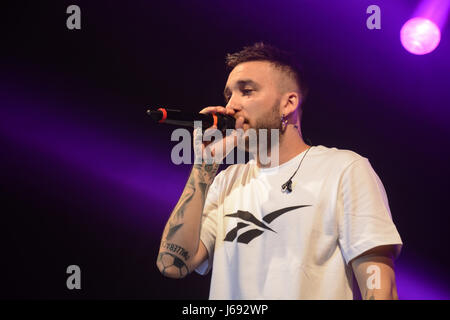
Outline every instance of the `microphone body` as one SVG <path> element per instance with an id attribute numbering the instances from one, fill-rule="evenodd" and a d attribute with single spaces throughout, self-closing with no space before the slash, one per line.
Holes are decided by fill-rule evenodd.
<path id="1" fill-rule="evenodd" d="M 228 115 L 218 114 L 205 114 L 188 112 L 172 109 L 160 108 L 156 110 L 147 109 L 147 113 L 151 118 L 159 123 L 171 124 L 172 125 L 186 127 L 194 127 L 194 121 L 201 121 L 202 130 L 205 130 L 211 126 L 216 125 L 218 129 L 223 132 L 227 129 L 235 129 L 235 125 L 236 119 Z"/>

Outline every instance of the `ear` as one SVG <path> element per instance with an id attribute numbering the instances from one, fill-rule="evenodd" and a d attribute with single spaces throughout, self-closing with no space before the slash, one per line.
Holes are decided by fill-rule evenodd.
<path id="1" fill-rule="evenodd" d="M 282 109 L 282 113 L 286 115 L 289 115 L 295 112 L 300 104 L 301 100 L 301 97 L 299 93 L 294 91 L 290 91 L 292 92 L 286 92 L 283 96 L 283 104 L 281 108 Z"/>

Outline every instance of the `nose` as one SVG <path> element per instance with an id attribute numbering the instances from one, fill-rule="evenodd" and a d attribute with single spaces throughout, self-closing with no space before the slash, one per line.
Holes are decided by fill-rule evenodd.
<path id="1" fill-rule="evenodd" d="M 231 97 L 226 106 L 226 109 L 230 109 L 234 111 L 235 112 L 242 110 L 242 107 L 240 103 L 235 99 L 232 98 L 234 97 Z"/>

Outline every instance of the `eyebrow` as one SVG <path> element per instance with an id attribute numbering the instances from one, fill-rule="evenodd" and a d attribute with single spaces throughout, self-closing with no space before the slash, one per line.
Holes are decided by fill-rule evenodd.
<path id="1" fill-rule="evenodd" d="M 244 80 L 240 80 L 236 83 L 238 87 L 243 87 L 247 85 L 250 85 L 254 87 L 259 88 L 259 84 L 254 81 L 250 79 L 242 79 Z M 225 87 L 224 91 L 223 92 L 225 99 L 228 100 L 228 95 L 229 95 L 231 91 L 229 87 Z"/>

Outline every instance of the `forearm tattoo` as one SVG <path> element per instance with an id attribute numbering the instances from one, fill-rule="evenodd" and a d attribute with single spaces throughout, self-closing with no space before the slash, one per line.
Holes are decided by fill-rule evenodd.
<path id="1" fill-rule="evenodd" d="M 196 190 L 199 189 L 199 190 L 203 199 L 206 195 L 206 192 L 209 186 L 213 181 L 217 171 L 219 167 L 219 164 L 195 164 L 192 170 L 191 174 L 181 197 L 176 206 L 174 210 L 176 219 L 182 219 L 184 215 L 185 208 L 187 203 L 189 203 L 192 199 Z"/>
<path id="2" fill-rule="evenodd" d="M 207 164 L 203 163 L 201 164 L 195 164 L 193 170 L 198 173 L 195 178 L 197 178 L 199 183 L 203 183 L 209 185 L 212 183 L 219 167 L 219 164 L 215 163 L 211 164 Z"/>
<path id="3" fill-rule="evenodd" d="M 182 278 L 186 276 L 189 272 L 188 268 L 184 262 L 179 258 L 173 254 L 168 252 L 163 252 L 159 254 L 158 258 L 158 262 L 161 266 L 162 267 L 162 271 L 161 271 L 164 276 L 166 276 L 171 273 L 178 273 L 179 277 Z"/>
<path id="4" fill-rule="evenodd" d="M 170 240 L 178 230 L 179 229 L 183 226 L 183 223 L 177 224 L 176 225 L 173 223 L 169 221 L 169 229 L 168 233 L 166 237 L 167 240 Z"/>
<path id="5" fill-rule="evenodd" d="M 183 248 L 182 247 L 175 244 L 166 242 L 167 241 L 162 241 L 161 246 L 161 248 L 163 248 L 173 252 L 181 256 L 187 261 L 190 257 L 188 251 L 187 251 Z"/>
<path id="6" fill-rule="evenodd" d="M 187 203 L 192 199 L 193 195 L 194 197 L 195 189 L 188 183 L 185 188 L 181 197 L 174 210 L 176 213 L 176 217 L 177 219 L 181 219 L 184 217 L 184 213 L 186 204 Z"/>

